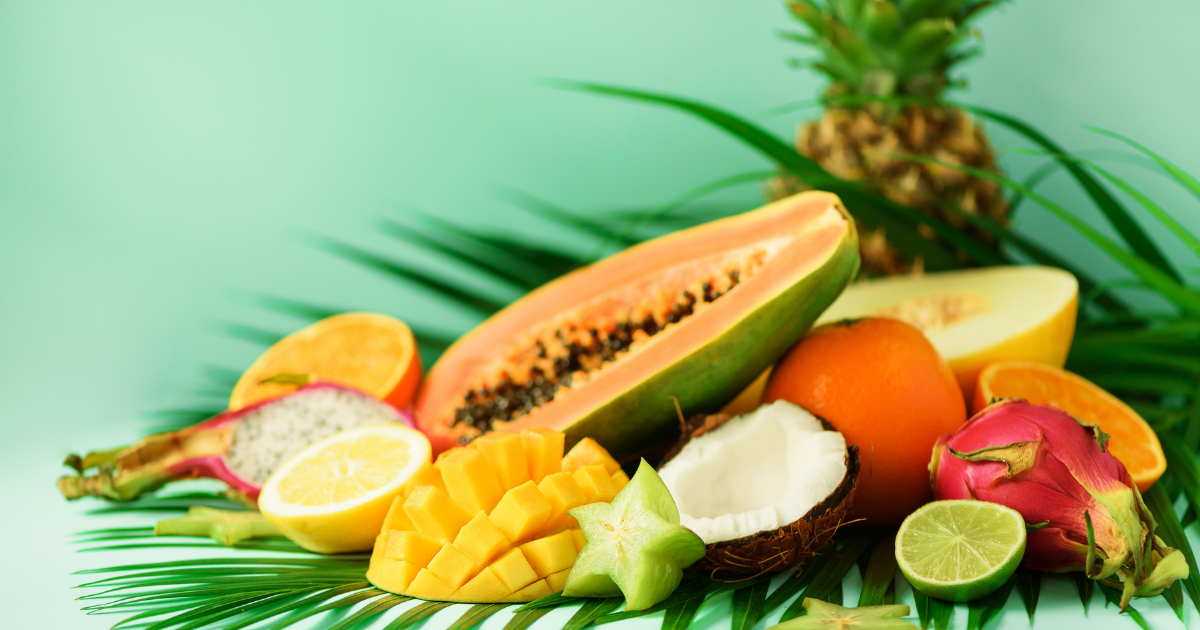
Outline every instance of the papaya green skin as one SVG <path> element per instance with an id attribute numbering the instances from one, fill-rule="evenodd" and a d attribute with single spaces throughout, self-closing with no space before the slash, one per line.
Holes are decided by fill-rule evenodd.
<path id="1" fill-rule="evenodd" d="M 849 230 L 826 262 L 767 302 L 754 307 L 739 321 L 719 336 L 679 358 L 668 368 L 623 392 L 595 411 L 562 428 L 567 437 L 567 448 L 584 437 L 592 437 L 620 460 L 678 438 L 681 423 L 671 396 L 677 399 L 684 416 L 715 412 L 739 393 L 767 368 L 775 363 L 794 345 L 852 281 L 860 266 L 858 240 L 851 220 Z M 735 293 L 725 299 L 737 299 Z"/>

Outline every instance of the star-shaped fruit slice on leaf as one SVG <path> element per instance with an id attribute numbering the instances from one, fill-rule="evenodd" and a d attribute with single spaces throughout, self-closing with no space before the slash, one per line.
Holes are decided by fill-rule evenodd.
<path id="1" fill-rule="evenodd" d="M 682 580 L 682 571 L 705 555 L 705 546 L 699 536 L 681 525 L 679 511 L 668 489 L 651 466 L 642 460 L 635 475 L 610 503 L 595 503 L 574 508 L 568 513 L 578 520 L 587 542 L 580 552 L 566 582 L 563 595 L 582 597 L 613 597 L 625 595 L 627 611 L 643 610 L 664 600 L 673 592 Z"/>
<path id="2" fill-rule="evenodd" d="M 775 625 L 767 630 L 917 630 L 918 626 L 901 618 L 909 614 L 910 608 L 906 605 L 885 605 L 848 608 L 811 598 L 805 598 L 802 604 L 807 614 Z"/>
<path id="3" fill-rule="evenodd" d="M 198 506 L 194 506 L 189 509 L 187 516 L 157 521 L 154 532 L 156 536 L 187 536 L 208 537 L 220 544 L 228 546 L 246 539 L 282 535 L 279 529 L 272 524 L 258 511 L 234 511 Z"/>

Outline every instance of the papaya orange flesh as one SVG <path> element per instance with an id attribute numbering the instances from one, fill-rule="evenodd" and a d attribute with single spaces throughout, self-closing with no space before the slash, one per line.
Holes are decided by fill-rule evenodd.
<path id="1" fill-rule="evenodd" d="M 549 283 L 500 312 L 452 345 L 431 370 L 416 399 L 418 420 L 437 452 L 469 441 L 490 430 L 513 431 L 528 427 L 546 427 L 566 432 L 568 446 L 588 435 L 619 459 L 651 444 L 672 440 L 679 428 L 672 396 L 686 414 L 716 411 L 778 359 L 807 329 L 853 278 L 858 266 L 857 239 L 852 222 L 835 195 L 810 191 L 740 215 L 661 237 L 636 246 Z"/>

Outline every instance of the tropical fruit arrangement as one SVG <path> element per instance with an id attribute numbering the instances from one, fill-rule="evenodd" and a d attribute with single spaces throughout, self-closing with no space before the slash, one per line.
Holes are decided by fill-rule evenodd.
<path id="1" fill-rule="evenodd" d="M 837 196 L 807 191 L 757 209 L 645 242 L 546 284 L 462 336 L 425 375 L 409 327 L 385 315 L 339 314 L 286 337 L 265 352 L 239 379 L 226 412 L 192 427 L 148 437 L 132 446 L 67 458 L 78 473 L 58 480 L 63 496 L 130 500 L 174 480 L 204 476 L 226 482 L 232 495 L 259 510 L 226 522 L 208 511 L 170 522 L 164 532 L 240 539 L 271 532 L 319 554 L 370 552 L 366 579 L 379 590 L 428 601 L 506 604 L 581 598 L 623 598 L 626 612 L 651 609 L 698 579 L 735 584 L 798 568 L 833 552 L 836 531 L 895 532 L 894 564 L 920 594 L 945 601 L 976 601 L 1008 583 L 1019 565 L 1037 571 L 1077 571 L 1116 590 L 1122 609 L 1135 597 L 1156 596 L 1190 574 L 1187 559 L 1156 534 L 1156 518 L 1142 498 L 1167 467 L 1159 439 L 1135 410 L 1088 380 L 1062 369 L 1074 332 L 1078 287 L 1073 275 L 1051 267 L 1013 266 L 852 282 L 859 268 L 858 230 Z M 800 598 L 791 627 L 815 627 L 829 620 L 871 619 L 874 627 L 908 627 L 906 606 L 863 606 L 852 610 L 815 598 Z"/>

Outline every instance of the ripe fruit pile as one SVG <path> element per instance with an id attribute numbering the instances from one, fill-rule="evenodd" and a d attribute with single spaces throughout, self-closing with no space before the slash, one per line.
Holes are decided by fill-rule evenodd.
<path id="1" fill-rule="evenodd" d="M 1098 387 L 1059 369 L 1070 347 L 1079 287 L 1069 273 L 1041 268 L 1002 268 L 860 283 L 839 296 L 858 268 L 856 233 L 838 198 L 825 193 L 810 193 L 632 248 L 542 287 L 453 344 L 423 382 L 413 334 L 403 322 L 381 315 L 354 313 L 330 317 L 276 343 L 245 372 L 232 393 L 229 411 L 196 426 L 148 438 L 132 447 L 67 458 L 78 474 L 59 480 L 63 495 L 129 499 L 176 479 L 210 475 L 253 499 L 267 521 L 201 513 L 163 523 L 163 530 L 230 540 L 277 530 L 307 550 L 325 553 L 373 550 L 366 578 L 379 589 L 423 600 L 486 603 L 528 602 L 545 596 L 626 597 L 626 610 L 644 610 L 666 599 L 685 571 L 732 583 L 801 565 L 850 521 L 870 527 L 898 526 L 897 561 L 915 589 L 957 602 L 978 597 L 1006 580 L 1025 550 L 1025 525 L 1035 525 L 1023 563 L 1033 569 L 1084 570 L 1089 578 L 1122 580 L 1122 600 L 1156 594 L 1189 571 L 1181 555 L 1154 535 L 1155 521 L 1138 494 L 1162 475 L 1166 462 L 1154 432 L 1133 410 Z M 967 424 L 964 394 L 980 408 L 995 396 L 1043 401 L 1065 430 L 1017 433 L 1015 422 L 984 423 L 985 418 L 1033 406 L 1019 401 L 992 406 Z M 619 457 L 658 453 L 658 473 L 645 459 L 631 481 L 606 448 Z M 846 617 L 846 610 L 805 599 L 814 622 Z M 1056 505 L 1039 479 L 1048 475 L 1082 507 Z M 1113 537 L 1114 525 L 1142 522 L 1134 538 Z M 1106 474 L 1057 475 L 1053 463 L 1069 461 L 1071 471 L 1104 470 Z M 901 610 L 884 606 L 867 617 L 893 620 Z M 997 507 L 977 500 L 1007 504 L 1007 528 L 995 518 Z M 1010 492 L 989 493 L 1002 470 Z M 934 495 L 972 502 L 929 504 Z M 823 310 L 831 322 L 808 331 Z M 930 451 L 938 452 L 930 494 Z M 1077 444 L 1066 448 L 1054 441 L 1066 434 Z"/>
<path id="2" fill-rule="evenodd" d="M 376 541 L 367 577 L 377 588 L 422 599 L 467 602 L 523 602 L 561 591 L 585 541 L 576 521 L 566 511 L 585 504 L 610 502 L 630 480 L 615 461 L 598 443 L 585 438 L 563 457 L 564 433 L 546 429 L 525 429 L 518 433 L 490 433 L 468 444 L 442 453 L 434 465 L 426 465 L 410 479 L 404 492 L 393 503 Z"/>

